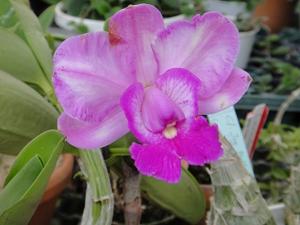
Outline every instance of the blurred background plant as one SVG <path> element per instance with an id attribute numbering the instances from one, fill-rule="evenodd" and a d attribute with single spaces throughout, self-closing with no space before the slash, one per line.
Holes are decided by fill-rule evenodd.
<path id="1" fill-rule="evenodd" d="M 300 85 L 300 30 L 295 28 L 286 28 L 277 34 L 270 34 L 265 30 L 261 30 L 257 36 L 257 40 L 254 47 L 247 69 L 254 78 L 254 83 L 248 92 L 258 94 L 268 92 L 279 94 L 288 94 Z"/>
<path id="2" fill-rule="evenodd" d="M 238 28 L 240 32 L 244 32 L 256 29 L 261 19 L 253 17 L 254 10 L 255 10 L 258 4 L 262 2 L 262 0 L 248 0 L 250 1 L 242 0 L 203 0 L 203 2 L 204 10 L 215 11 L 220 11 L 234 21 Z"/>
<path id="3" fill-rule="evenodd" d="M 246 4 L 246 7 L 249 12 L 251 12 L 255 9 L 258 4 L 262 2 L 262 0 L 222 0 L 220 1 L 229 2 L 242 2 Z"/>
<path id="4" fill-rule="evenodd" d="M 175 16 L 181 14 L 189 15 L 189 16 L 194 14 L 196 10 L 195 6 L 200 4 L 201 0 L 63 0 L 63 9 L 70 15 L 79 17 L 83 18 L 98 19 L 105 20 L 113 14 L 121 9 L 126 7 L 129 5 L 145 3 L 154 5 L 160 10 L 165 17 Z M 60 0 L 43 0 L 49 4 L 57 4 Z"/>
<path id="5" fill-rule="evenodd" d="M 300 127 L 291 126 L 291 125 L 282 124 L 283 117 L 290 104 L 300 97 L 300 88 L 297 88 L 292 92 L 279 109 L 275 118 L 263 131 L 253 160 L 254 170 L 261 189 L 263 194 L 269 203 L 278 203 L 283 201 L 288 187 L 291 168 L 297 166 L 300 162 Z"/>

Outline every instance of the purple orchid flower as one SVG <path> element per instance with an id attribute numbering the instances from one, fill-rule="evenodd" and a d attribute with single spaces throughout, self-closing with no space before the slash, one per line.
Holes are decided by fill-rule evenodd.
<path id="1" fill-rule="evenodd" d="M 91 148 L 102 147 L 112 143 L 130 130 L 141 143 L 133 143 L 130 147 L 131 155 L 140 173 L 170 182 L 177 182 L 180 178 L 182 159 L 193 165 L 200 165 L 217 160 L 223 154 L 216 125 L 210 126 L 202 115 L 219 111 L 236 103 L 248 89 L 251 79 L 248 73 L 234 66 L 239 49 L 238 31 L 233 23 L 219 13 L 213 12 L 194 16 L 191 21 L 186 20 L 177 22 L 165 27 L 160 12 L 152 5 L 142 4 L 128 7 L 113 15 L 109 22 L 108 33 L 104 32 L 90 33 L 69 38 L 60 45 L 54 56 L 54 72 L 53 81 L 57 97 L 64 110 L 58 121 L 58 127 L 67 138 L 68 142 L 79 148 Z"/>

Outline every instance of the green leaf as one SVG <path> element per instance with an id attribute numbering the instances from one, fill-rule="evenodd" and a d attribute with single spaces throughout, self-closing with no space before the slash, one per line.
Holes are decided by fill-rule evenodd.
<path id="1" fill-rule="evenodd" d="M 8 154 L 17 154 L 24 145 L 33 138 L 45 130 L 56 128 L 56 121 L 58 114 L 52 105 L 51 105 L 35 91 L 27 85 L 4 72 L 0 70 L 0 148 L 0 152 Z"/>
<path id="2" fill-rule="evenodd" d="M 141 189 L 148 195 L 149 199 L 153 201 L 162 207 L 170 211 L 179 217 L 183 219 L 192 224 L 199 222 L 204 215 L 205 211 L 205 199 L 202 191 L 199 184 L 192 175 L 186 170 L 182 168 L 182 176 L 180 182 L 176 184 L 169 184 L 162 181 L 157 180 L 151 177 L 143 176 L 141 183 Z"/>
<path id="3" fill-rule="evenodd" d="M 97 11 L 98 13 L 98 14 L 103 16 L 110 12 L 111 7 L 109 3 L 105 1 L 101 0 L 91 0 L 91 7 Z"/>
<path id="4" fill-rule="evenodd" d="M 139 4 L 144 3 L 154 5 L 158 7 L 160 5 L 158 1 L 159 0 L 137 0 L 135 4 Z"/>
<path id="5" fill-rule="evenodd" d="M 14 11 L 11 6 L 10 1 L 11 0 L 1 0 L 0 3 L 0 27 L 4 27 L 7 28 L 12 27 L 16 25 L 18 21 Z M 29 7 L 29 5 L 30 5 L 28 0 L 19 0 Z"/>
<path id="6" fill-rule="evenodd" d="M 0 207 L 0 225 L 22 225 L 27 224 L 34 212 L 44 192 L 50 177 L 54 169 L 59 156 L 63 148 L 64 142 L 63 136 L 55 130 L 50 131 L 47 131 L 37 137 L 21 151 L 11 169 L 6 179 L 6 184 L 0 195 L 0 203 L 7 201 L 10 203 Z"/>
<path id="7" fill-rule="evenodd" d="M 61 0 L 42 0 L 46 3 L 52 5 L 59 3 Z"/>
<path id="8" fill-rule="evenodd" d="M 40 65 L 47 79 L 51 82 L 52 70 L 52 54 L 47 42 L 44 36 L 43 30 L 40 24 L 38 19 L 35 15 L 25 3 L 19 0 L 10 0 L 12 6 L 16 14 L 20 28 L 19 29 L 24 33 L 24 37 Z"/>
<path id="9" fill-rule="evenodd" d="M 84 9 L 88 7 L 88 2 L 85 0 L 63 0 L 64 9 L 66 10 L 68 14 L 75 16 L 80 16 L 80 15 L 84 10 Z"/>
<path id="10" fill-rule="evenodd" d="M 7 28 L 12 27 L 16 24 L 17 20 L 13 11 L 11 8 L 10 2 L 7 0 L 1 0 L 0 3 L 0 25 L 1 27 L 5 27 Z"/>
<path id="11" fill-rule="evenodd" d="M 39 17 L 39 21 L 45 33 L 46 32 L 48 31 L 48 29 L 52 23 L 54 18 L 55 12 L 55 5 L 53 5 L 49 7 L 44 11 L 43 12 Z"/>
<path id="12" fill-rule="evenodd" d="M 31 50 L 27 45 L 25 41 L 23 40 L 17 35 L 3 28 L 0 28 L 0 70 L 6 71 L 8 73 L 20 80 L 37 85 L 45 92 L 50 92 L 51 88 L 50 82 L 44 77 L 43 72 L 40 67 Z"/>
<path id="13" fill-rule="evenodd" d="M 42 170 L 43 166 L 40 158 L 36 155 L 26 163 L 21 171 L 16 175 L 14 179 L 11 180 L 8 184 L 3 191 L 0 192 L 0 198 L 1 202 L 5 202 L 5 204 L 0 204 L 0 215 L 6 210 L 10 208 L 25 194 L 27 190 L 32 184 Z M 20 181 L 22 181 L 22 185 L 20 185 Z"/>

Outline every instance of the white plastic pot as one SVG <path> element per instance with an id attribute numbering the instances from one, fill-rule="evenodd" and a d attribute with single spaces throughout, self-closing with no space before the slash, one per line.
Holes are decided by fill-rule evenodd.
<path id="1" fill-rule="evenodd" d="M 236 63 L 237 66 L 241 68 L 245 68 L 247 66 L 253 46 L 255 41 L 255 37 L 258 31 L 259 31 L 259 27 L 255 29 L 250 31 L 245 32 L 241 32 L 239 33 L 240 37 L 240 50 Z"/>
<path id="2" fill-rule="evenodd" d="M 61 2 L 56 5 L 55 10 L 55 22 L 59 27 L 68 31 L 74 31 L 74 25 L 78 25 L 82 24 L 86 26 L 88 29 L 88 31 L 93 32 L 103 30 L 105 22 L 106 21 L 100 20 L 89 19 L 77 17 L 66 14 L 63 10 L 63 3 Z M 184 15 L 179 15 L 172 17 L 168 17 L 164 19 L 165 24 L 169 24 L 175 21 L 185 19 Z"/>
<path id="3" fill-rule="evenodd" d="M 218 0 L 204 0 L 203 3 L 204 9 L 207 11 L 217 11 L 229 16 L 235 18 L 240 14 L 246 14 L 247 12 L 247 7 L 245 2 L 226 1 Z"/>
<path id="4" fill-rule="evenodd" d="M 277 225 L 285 225 L 284 219 L 285 217 L 285 205 L 283 204 L 277 204 L 269 206 L 269 208 L 272 213 Z"/>
<path id="5" fill-rule="evenodd" d="M 183 15 L 181 14 L 176 16 L 170 17 L 168 17 L 164 18 L 164 22 L 167 26 L 168 25 L 176 21 L 185 19 L 186 17 Z"/>
<path id="6" fill-rule="evenodd" d="M 63 3 L 61 2 L 57 4 L 55 8 L 55 23 L 61 28 L 70 31 L 74 31 L 74 25 L 78 25 L 82 24 L 86 26 L 90 32 L 93 32 L 103 30 L 105 21 L 101 20 L 96 20 L 83 18 L 72 16 L 68 14 L 66 14 L 63 10 Z"/>

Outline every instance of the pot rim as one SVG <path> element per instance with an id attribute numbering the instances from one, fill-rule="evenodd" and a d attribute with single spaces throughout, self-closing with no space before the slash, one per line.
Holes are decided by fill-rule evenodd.
<path id="1" fill-rule="evenodd" d="M 240 36 L 244 36 L 242 37 L 248 36 L 252 36 L 257 34 L 260 29 L 260 26 L 257 26 L 251 30 L 242 32 L 239 32 Z"/>
<path id="2" fill-rule="evenodd" d="M 60 17 L 64 17 L 65 20 L 69 20 L 75 21 L 79 20 L 83 22 L 89 23 L 93 23 L 98 24 L 99 22 L 100 21 L 104 23 L 106 21 L 104 20 L 98 19 L 82 18 L 77 16 L 73 16 L 68 14 L 63 11 L 63 2 L 59 2 L 55 7 L 55 13 Z M 177 15 L 168 17 L 164 17 L 164 20 L 183 19 L 185 18 L 184 14 L 179 14 Z"/>
<path id="3" fill-rule="evenodd" d="M 51 176 L 48 182 L 47 187 L 42 198 L 41 203 L 42 204 L 47 202 L 55 197 L 61 193 L 70 180 L 72 173 L 73 169 L 74 157 L 72 154 L 62 154 L 62 163 L 57 167 L 56 167 Z"/>
<path id="4" fill-rule="evenodd" d="M 63 2 L 59 2 L 55 7 L 55 14 L 60 17 L 62 18 L 62 16 L 65 20 L 72 21 L 80 21 L 88 23 L 99 24 L 99 20 L 100 21 L 104 23 L 106 21 L 99 19 L 95 19 L 83 18 L 75 16 L 70 15 L 64 12 L 63 9 Z"/>

